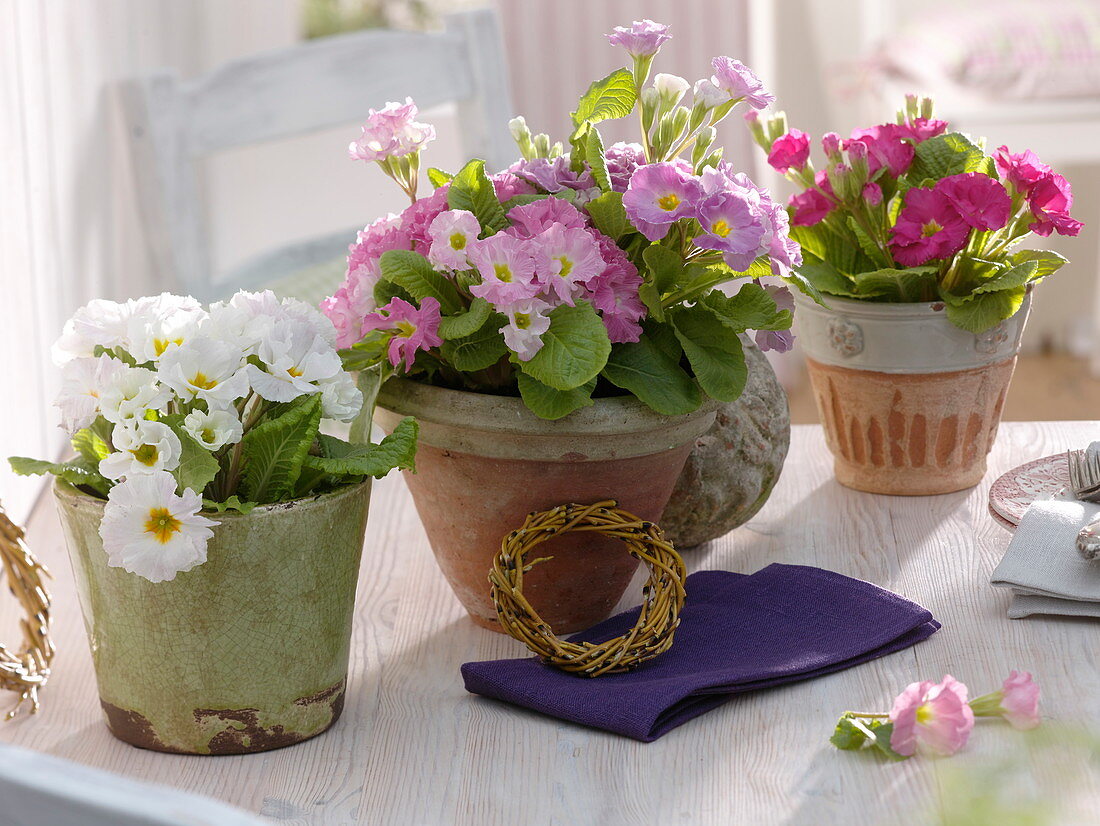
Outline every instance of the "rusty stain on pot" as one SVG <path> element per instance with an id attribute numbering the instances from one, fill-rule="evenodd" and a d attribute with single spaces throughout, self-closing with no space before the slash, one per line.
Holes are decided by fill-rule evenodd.
<path id="1" fill-rule="evenodd" d="M 936 312 L 943 311 L 946 305 L 942 302 L 936 302 L 932 304 L 931 309 Z"/>
<path id="2" fill-rule="evenodd" d="M 225 723 L 226 727 L 214 735 L 207 744 L 210 755 L 224 755 L 266 751 L 292 745 L 314 736 L 317 732 L 305 735 L 287 730 L 282 724 L 264 728 L 259 721 L 259 710 L 255 708 L 238 709 L 195 709 L 193 715 L 196 723 L 203 727 L 212 721 Z M 167 746 L 160 738 L 149 720 L 138 712 L 121 708 L 105 701 L 101 701 L 111 731 L 122 740 L 145 749 L 173 753 L 193 753 Z M 293 705 L 303 707 L 328 702 L 332 711 L 326 729 L 338 720 L 343 710 L 345 681 L 341 682 L 308 696 L 295 699 Z"/>

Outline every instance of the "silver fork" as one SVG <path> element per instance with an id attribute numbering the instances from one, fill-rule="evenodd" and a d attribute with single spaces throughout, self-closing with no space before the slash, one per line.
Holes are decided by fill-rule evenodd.
<path id="1" fill-rule="evenodd" d="M 1081 501 L 1094 502 L 1100 501 L 1100 459 L 1095 451 L 1070 450 L 1066 453 L 1070 479 L 1070 486 L 1076 498 Z M 1093 560 L 1100 557 L 1100 515 L 1085 525 L 1079 532 L 1076 539 L 1076 547 L 1083 558 Z"/>

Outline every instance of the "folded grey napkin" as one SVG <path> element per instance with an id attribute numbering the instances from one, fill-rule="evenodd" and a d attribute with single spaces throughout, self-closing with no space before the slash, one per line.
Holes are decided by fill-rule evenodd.
<path id="1" fill-rule="evenodd" d="M 1071 500 L 1052 500 L 1034 502 L 1025 513 L 1002 560 L 993 573 L 992 585 L 1012 588 L 1014 596 L 1008 610 L 1009 618 L 1019 618 L 1035 614 L 1100 617 L 1100 561 L 1090 562 L 1081 557 L 1076 548 L 1076 536 L 1080 529 L 1100 512 L 1100 505 Z"/>

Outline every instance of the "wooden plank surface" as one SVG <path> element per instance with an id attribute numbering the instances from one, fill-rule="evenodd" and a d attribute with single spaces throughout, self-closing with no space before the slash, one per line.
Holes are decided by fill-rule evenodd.
<path id="1" fill-rule="evenodd" d="M 967 750 L 950 760 L 884 764 L 865 754 L 836 753 L 826 742 L 836 718 L 844 709 L 885 710 L 905 683 L 952 673 L 978 693 L 997 687 L 1011 667 L 1032 670 L 1043 687 L 1047 736 L 1058 733 L 1058 724 L 1100 733 L 1100 664 L 1095 621 L 1077 619 L 1005 619 L 1008 596 L 987 583 L 1010 537 L 986 512 L 986 490 L 997 474 L 1027 460 L 1088 443 L 1100 430 L 1100 423 L 1012 423 L 1003 426 L 984 483 L 969 492 L 926 498 L 879 497 L 845 490 L 832 481 L 829 458 L 818 426 L 796 426 L 789 462 L 769 503 L 747 526 L 684 556 L 690 569 L 756 570 L 774 561 L 817 565 L 881 584 L 929 607 L 945 627 L 930 640 L 907 651 L 821 679 L 741 697 L 648 745 L 467 695 L 460 682 L 459 665 L 470 660 L 523 654 L 521 644 L 471 625 L 438 571 L 403 482 L 395 476 L 376 485 L 359 590 L 348 697 L 343 719 L 327 734 L 298 746 L 261 755 L 211 758 L 171 756 L 139 751 L 112 739 L 101 721 L 86 642 L 59 528 L 47 499 L 29 525 L 29 544 L 53 568 L 58 654 L 41 715 L 0 726 L 1 740 L 111 771 L 213 796 L 285 824 L 750 823 L 930 823 L 946 805 L 945 822 L 973 822 L 957 802 L 977 789 L 989 794 L 1057 795 L 1060 802 L 1088 813 L 1100 805 L 1100 778 L 1058 763 L 1075 755 L 993 722 L 981 722 Z M 15 639 L 14 606 L 6 598 L 0 606 L 0 639 Z M 1001 790 L 984 775 L 993 766 L 1011 779 Z M 1069 813 L 1051 822 L 1075 823 Z"/>

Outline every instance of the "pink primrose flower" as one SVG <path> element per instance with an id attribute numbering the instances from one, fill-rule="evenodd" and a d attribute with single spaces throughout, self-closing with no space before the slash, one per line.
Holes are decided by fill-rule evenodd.
<path id="1" fill-rule="evenodd" d="M 906 192 L 904 206 L 892 230 L 891 250 L 896 261 L 906 267 L 920 266 L 933 259 L 946 259 L 958 252 L 966 243 L 970 228 L 944 194 L 931 189 L 914 188 Z"/>
<path id="2" fill-rule="evenodd" d="M 474 213 L 464 210 L 445 210 L 437 215 L 432 221 L 428 229 L 431 246 L 427 257 L 434 266 L 455 270 L 464 270 L 469 268 L 468 251 L 471 245 L 477 242 L 481 227 Z"/>
<path id="3" fill-rule="evenodd" d="M 419 111 L 411 98 L 406 98 L 405 104 L 389 102 L 380 110 L 370 109 L 359 140 L 349 144 L 349 155 L 353 160 L 380 161 L 390 157 L 399 157 L 418 152 L 436 137 L 434 126 L 414 121 Z"/>
<path id="4" fill-rule="evenodd" d="M 535 262 L 536 281 L 548 295 L 556 295 L 560 301 L 572 306 L 576 296 L 582 294 L 580 288 L 603 271 L 606 265 L 601 255 L 598 243 L 586 229 L 567 227 L 559 223 L 554 223 L 529 242 Z"/>
<path id="5" fill-rule="evenodd" d="M 657 53 L 661 45 L 671 39 L 669 32 L 669 26 L 657 23 L 647 18 L 640 21 L 634 21 L 629 28 L 618 26 L 605 36 L 611 45 L 623 48 L 634 58 L 649 57 Z"/>
<path id="6" fill-rule="evenodd" d="M 436 298 L 428 297 L 420 301 L 420 308 L 400 298 L 393 298 L 389 304 L 364 318 L 362 328 L 364 333 L 373 329 L 391 330 L 395 333 L 391 339 L 388 348 L 388 358 L 395 369 L 404 363 L 406 373 L 412 368 L 417 352 L 441 345 L 442 341 L 438 334 L 438 328 L 441 320 L 440 305 Z"/>
<path id="7" fill-rule="evenodd" d="M 965 222 L 978 230 L 995 230 L 1003 228 L 1007 223 L 1011 209 L 1011 199 L 1003 185 L 992 177 L 976 172 L 953 175 L 942 179 L 936 183 L 934 190 L 945 195 Z"/>
<path id="8" fill-rule="evenodd" d="M 974 715 L 968 703 L 967 686 L 947 674 L 939 684 L 928 681 L 910 684 L 896 699 L 889 716 L 894 726 L 891 737 L 891 747 L 900 754 L 910 756 L 918 752 L 940 756 L 951 756 L 966 744 L 974 725 Z"/>
<path id="9" fill-rule="evenodd" d="M 768 163 L 779 172 L 786 173 L 791 169 L 800 170 L 804 168 L 809 158 L 810 150 L 809 136 L 797 129 L 791 129 L 788 133 L 778 138 L 773 144 L 767 158 Z"/>
<path id="10" fill-rule="evenodd" d="M 556 222 L 568 228 L 583 229 L 588 226 L 585 216 L 569 202 L 561 198 L 548 197 L 517 206 L 508 211 L 507 216 L 512 225 L 505 232 L 519 238 L 531 238 L 539 234 Z"/>
<path id="11" fill-rule="evenodd" d="M 517 301 L 534 297 L 541 287 L 535 281 L 535 261 L 531 254 L 529 242 L 504 233 L 499 233 L 471 245 L 468 254 L 469 260 L 481 275 L 483 281 L 470 287 L 471 294 L 484 298 L 496 307 L 512 304 Z"/>
<path id="12" fill-rule="evenodd" d="M 719 56 L 712 59 L 712 67 L 714 74 L 711 78 L 711 83 L 734 100 L 744 98 L 754 109 L 762 109 L 775 102 L 776 98 L 764 89 L 762 82 L 751 69 L 739 61 L 727 56 Z"/>
<path id="13" fill-rule="evenodd" d="M 699 179 L 684 171 L 682 167 L 673 163 L 657 163 L 639 167 L 632 176 L 628 187 L 623 196 L 623 205 L 632 223 L 651 241 L 658 241 L 667 234 L 669 226 L 680 218 L 694 217 L 696 204 L 702 194 L 702 186 Z"/>

